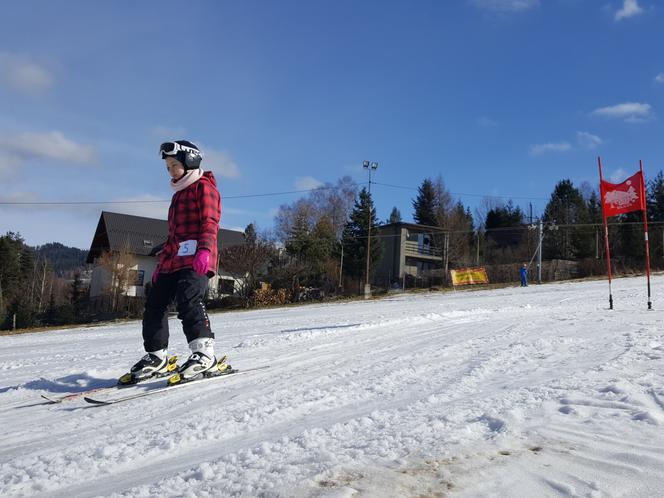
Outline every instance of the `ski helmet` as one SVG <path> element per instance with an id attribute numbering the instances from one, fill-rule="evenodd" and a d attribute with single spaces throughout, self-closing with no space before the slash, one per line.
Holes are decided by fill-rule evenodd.
<path id="1" fill-rule="evenodd" d="M 191 142 L 184 140 L 177 140 L 174 141 L 162 143 L 160 147 L 160 153 L 162 160 L 169 156 L 173 157 L 184 165 L 186 171 L 199 168 L 203 156 L 198 147 Z"/>

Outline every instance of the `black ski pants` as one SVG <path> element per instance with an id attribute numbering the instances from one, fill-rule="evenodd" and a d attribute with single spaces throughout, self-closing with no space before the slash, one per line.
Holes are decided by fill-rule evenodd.
<path id="1" fill-rule="evenodd" d="M 169 335 L 167 307 L 175 300 L 178 317 L 182 322 L 182 327 L 188 342 L 199 338 L 214 337 L 210 327 L 209 320 L 204 304 L 204 299 L 208 286 L 209 277 L 199 275 L 192 269 L 183 269 L 173 273 L 161 273 L 148 294 L 143 317 L 143 327 L 142 331 L 145 350 L 149 352 L 168 348 Z"/>

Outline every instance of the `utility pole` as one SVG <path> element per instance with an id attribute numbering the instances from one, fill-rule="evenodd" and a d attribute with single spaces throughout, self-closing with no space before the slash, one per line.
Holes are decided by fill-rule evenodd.
<path id="1" fill-rule="evenodd" d="M 532 225 L 533 216 L 533 213 L 532 202 L 530 202 L 529 205 L 530 214 L 529 217 L 529 221 Z"/>
<path id="2" fill-rule="evenodd" d="M 336 205 L 334 203 L 333 210 L 333 228 L 338 239 L 340 244 L 341 253 L 340 257 L 339 280 L 338 288 L 341 290 L 343 286 L 343 259 L 344 255 L 343 250 L 344 252 L 343 241 L 343 229 L 340 233 L 337 228 Z"/>
<path id="3" fill-rule="evenodd" d="M 372 162 L 364 160 L 363 163 L 363 168 L 368 170 L 369 177 L 368 192 L 368 226 L 367 251 L 366 260 L 366 278 L 364 292 L 364 298 L 368 300 L 371 296 L 370 275 L 370 257 L 371 235 L 371 204 L 371 172 L 377 170 L 378 163 L 374 161 Z"/>
<path id="4" fill-rule="evenodd" d="M 39 304 L 38 309 L 40 313 L 42 311 L 43 301 L 43 297 L 45 284 L 46 274 L 46 266 L 47 264 L 45 259 L 44 258 L 42 272 L 41 286 L 39 300 Z"/>
<path id="5" fill-rule="evenodd" d="M 445 277 L 446 279 L 448 270 L 449 262 L 449 232 L 445 232 L 444 237 L 444 242 L 445 262 L 444 266 L 445 268 Z"/>
<path id="6" fill-rule="evenodd" d="M 538 221 L 537 225 L 533 224 L 529 225 L 529 230 L 533 230 L 537 229 L 537 247 L 536 251 L 537 255 L 537 283 L 541 285 L 542 277 L 542 255 L 543 233 L 544 228 L 542 219 L 540 218 Z M 532 263 L 533 256 L 530 262 Z"/>
<path id="7" fill-rule="evenodd" d="M 476 253 L 476 266 L 479 266 L 480 252 L 480 237 L 479 228 L 476 233 L 477 244 Z"/>
<path id="8" fill-rule="evenodd" d="M 543 232 L 543 223 L 541 217 L 538 226 L 538 260 L 537 267 L 538 265 L 537 281 L 540 285 L 542 281 L 542 254 Z"/>
<path id="9" fill-rule="evenodd" d="M 341 289 L 343 286 L 343 260 L 344 254 L 343 249 L 344 251 L 343 244 L 343 238 L 341 241 L 341 254 L 340 261 L 339 282 L 339 288 Z"/>

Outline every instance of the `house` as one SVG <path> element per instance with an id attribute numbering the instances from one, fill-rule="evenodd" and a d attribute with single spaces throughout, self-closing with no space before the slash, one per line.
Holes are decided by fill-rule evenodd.
<path id="1" fill-rule="evenodd" d="M 126 290 L 125 296 L 145 296 L 145 286 L 151 279 L 158 262 L 157 251 L 160 245 L 166 241 L 168 234 L 168 221 L 103 211 L 100 216 L 86 262 L 93 265 L 93 269 L 90 287 L 90 297 L 101 296 L 109 286 L 111 276 L 109 271 L 99 264 L 102 254 L 124 252 L 130 255 L 133 263 L 131 271 L 131 281 Z M 218 268 L 218 273 L 209 283 L 211 296 L 216 296 L 233 294 L 237 286 L 236 280 L 222 268 Z M 244 233 L 239 231 L 219 229 L 217 240 L 219 254 L 223 248 L 245 244 Z"/>
<path id="2" fill-rule="evenodd" d="M 403 222 L 397 222 L 379 226 L 377 230 L 383 245 L 383 256 L 375 271 L 372 280 L 377 283 L 389 285 L 402 280 L 407 274 L 416 277 L 420 277 L 432 270 L 439 270 L 442 266 L 442 250 L 433 243 L 433 234 L 440 232 L 439 228 Z"/>

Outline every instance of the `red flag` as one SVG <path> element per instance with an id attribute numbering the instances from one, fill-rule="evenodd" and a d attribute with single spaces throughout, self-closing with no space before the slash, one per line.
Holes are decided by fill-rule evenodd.
<path id="1" fill-rule="evenodd" d="M 605 217 L 608 217 L 630 212 L 645 209 L 645 197 L 644 184 L 642 172 L 639 171 L 622 183 L 618 184 L 611 183 L 601 180 L 600 187 L 604 213 Z"/>

